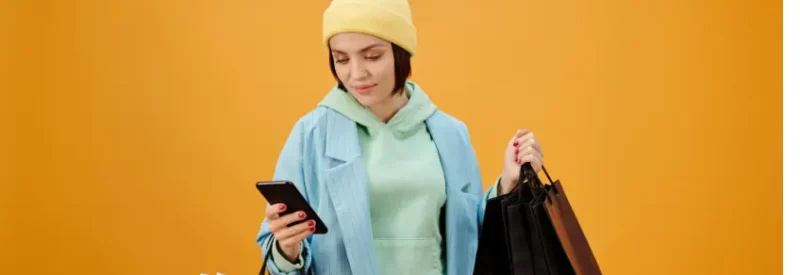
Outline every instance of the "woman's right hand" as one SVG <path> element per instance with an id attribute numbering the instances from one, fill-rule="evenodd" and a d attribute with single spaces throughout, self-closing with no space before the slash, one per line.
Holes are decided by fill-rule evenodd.
<path id="1" fill-rule="evenodd" d="M 299 257 L 300 248 L 303 240 L 315 232 L 315 224 L 313 220 L 296 224 L 290 227 L 286 226 L 294 222 L 306 220 L 307 216 L 303 211 L 299 211 L 286 215 L 280 216 L 278 215 L 286 210 L 286 205 L 282 204 L 276 204 L 268 206 L 265 214 L 269 224 L 268 230 L 274 235 L 282 255 L 288 260 L 292 262 L 297 262 Z"/>

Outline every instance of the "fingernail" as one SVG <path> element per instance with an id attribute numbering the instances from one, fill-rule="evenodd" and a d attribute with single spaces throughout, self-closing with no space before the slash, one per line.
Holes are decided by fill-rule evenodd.
<path id="1" fill-rule="evenodd" d="M 519 153 L 519 149 L 515 149 L 515 154 L 518 154 Z"/>
<path id="2" fill-rule="evenodd" d="M 306 217 L 304 216 L 306 216 L 304 212 L 300 212 L 298 215 L 298 217 L 302 219 Z"/>
<path id="3" fill-rule="evenodd" d="M 310 232 L 314 232 L 315 231 L 315 227 L 311 227 L 309 228 Z"/>
<path id="4" fill-rule="evenodd" d="M 280 205 L 279 206 L 279 210 L 283 211 L 286 210 L 286 205 L 282 204 Z"/>
<path id="5" fill-rule="evenodd" d="M 515 147 L 519 145 L 519 142 L 518 141 L 514 141 L 513 146 L 515 146 Z"/>
<path id="6" fill-rule="evenodd" d="M 308 224 L 309 226 L 313 227 L 314 225 L 314 221 L 312 220 L 313 221 L 309 221 Z"/>
<path id="7" fill-rule="evenodd" d="M 519 158 L 517 158 L 519 157 L 515 158 L 515 162 L 518 163 L 519 163 Z"/>

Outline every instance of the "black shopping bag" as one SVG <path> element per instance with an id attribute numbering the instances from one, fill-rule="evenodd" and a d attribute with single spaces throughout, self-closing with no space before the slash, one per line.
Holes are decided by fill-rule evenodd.
<path id="1" fill-rule="evenodd" d="M 549 208 L 554 204 L 549 202 L 556 191 L 553 184 L 545 185 L 540 181 L 530 164 L 524 164 L 520 172 L 520 176 L 517 186 L 510 193 L 489 200 L 486 207 L 475 265 L 474 275 L 516 275 L 520 274 L 551 275 L 570 275 L 577 274 L 574 266 L 582 264 L 571 260 L 565 251 L 561 239 L 566 237 L 570 234 L 555 229 Z M 561 221 L 560 217 L 554 217 L 557 221 Z M 588 274 L 600 274 L 598 268 L 597 273 L 585 273 Z"/>

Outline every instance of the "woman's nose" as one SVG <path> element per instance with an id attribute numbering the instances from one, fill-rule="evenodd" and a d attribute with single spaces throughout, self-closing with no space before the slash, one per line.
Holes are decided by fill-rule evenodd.
<path id="1" fill-rule="evenodd" d="M 355 79 L 361 79 L 369 76 L 369 73 L 366 66 L 363 61 L 354 61 L 356 62 L 351 62 L 351 77 Z"/>

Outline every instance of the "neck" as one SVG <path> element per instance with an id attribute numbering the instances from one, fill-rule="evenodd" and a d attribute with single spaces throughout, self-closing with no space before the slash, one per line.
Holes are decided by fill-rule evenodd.
<path id="1" fill-rule="evenodd" d="M 401 92 L 400 92 L 386 100 L 385 101 L 370 107 L 369 108 L 375 115 L 385 123 L 388 123 L 395 114 L 407 103 L 409 99 L 404 88 Z"/>

